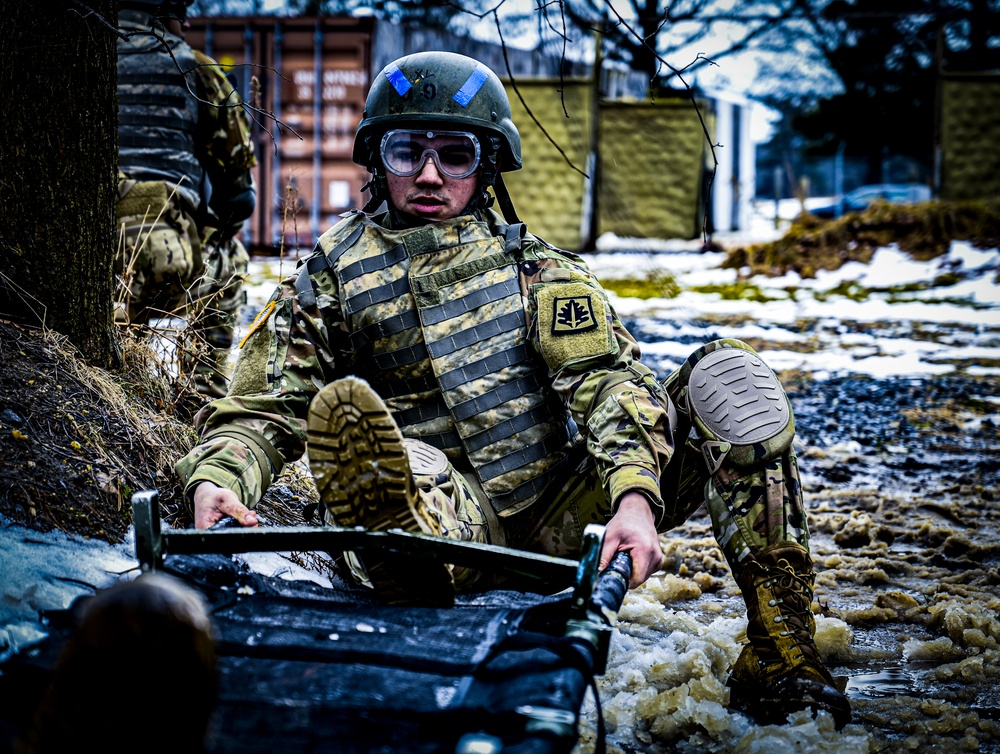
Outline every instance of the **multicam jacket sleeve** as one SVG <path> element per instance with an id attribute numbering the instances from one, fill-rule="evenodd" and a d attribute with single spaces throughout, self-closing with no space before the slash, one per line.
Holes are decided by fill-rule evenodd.
<path id="1" fill-rule="evenodd" d="M 658 522 L 664 513 L 659 481 L 673 452 L 669 400 L 652 371 L 641 362 L 638 344 L 619 319 L 599 282 L 579 256 L 551 248 L 529 237 L 522 252 L 528 264 L 521 263 L 522 280 L 529 321 L 529 338 L 549 366 L 553 388 L 561 397 L 584 436 L 590 455 L 594 458 L 607 499 L 615 511 L 622 495 L 630 491 L 639 491 L 648 498 Z M 552 353 L 545 334 L 556 327 L 545 314 L 551 298 L 544 295 L 545 284 L 549 282 L 593 295 L 601 304 L 610 333 L 609 346 L 603 352 L 582 358 L 573 353 Z"/>
<path id="2" fill-rule="evenodd" d="M 176 465 L 188 494 L 198 482 L 207 481 L 235 490 L 245 504 L 252 508 L 286 464 L 300 458 L 305 449 L 305 421 L 312 398 L 324 384 L 340 376 L 334 366 L 348 364 L 347 329 L 340 314 L 334 275 L 325 270 L 312 277 L 318 294 L 314 305 L 301 307 L 296 290 L 297 271 L 283 281 L 261 311 L 241 345 L 228 396 L 205 406 L 194 419 L 202 440 Z M 331 334 L 327 321 L 335 323 Z"/>
<path id="3" fill-rule="evenodd" d="M 579 257 L 551 249 L 529 237 L 522 249 L 520 271 L 530 338 L 538 355 L 546 360 L 555 391 L 561 396 L 594 456 L 609 503 L 616 504 L 624 493 L 634 489 L 647 495 L 658 518 L 662 513 L 659 480 L 671 453 L 667 399 L 651 371 L 640 362 L 639 348 L 612 309 L 602 288 Z M 228 397 L 207 405 L 195 419 L 203 440 L 176 466 L 188 492 L 202 480 L 235 490 L 246 504 L 253 507 L 285 464 L 300 457 L 305 448 L 305 420 L 312 397 L 325 383 L 351 372 L 353 363 L 347 328 L 340 307 L 336 279 L 328 269 L 312 275 L 316 304 L 301 306 L 296 289 L 297 271 L 280 284 L 243 343 Z M 610 344 L 597 356 L 554 353 L 545 336 L 546 316 L 538 302 L 552 282 L 567 282 L 600 298 L 605 312 Z"/>
<path id="4" fill-rule="evenodd" d="M 250 122 L 242 100 L 216 61 L 196 49 L 194 54 L 198 64 L 196 71 L 199 84 L 199 96 L 202 100 L 199 122 L 200 135 L 198 142 L 202 153 L 199 158 L 207 171 L 214 191 L 221 191 L 227 194 L 237 193 L 245 187 L 249 170 L 257 164 L 250 129 Z"/>

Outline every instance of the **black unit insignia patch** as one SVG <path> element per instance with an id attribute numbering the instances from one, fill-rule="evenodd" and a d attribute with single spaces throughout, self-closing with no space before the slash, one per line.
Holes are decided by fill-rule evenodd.
<path id="1" fill-rule="evenodd" d="M 566 297 L 555 297 L 553 301 L 553 314 L 551 331 L 553 335 L 571 335 L 589 332 L 597 328 L 598 324 L 595 314 L 592 295 L 585 295 Z"/>

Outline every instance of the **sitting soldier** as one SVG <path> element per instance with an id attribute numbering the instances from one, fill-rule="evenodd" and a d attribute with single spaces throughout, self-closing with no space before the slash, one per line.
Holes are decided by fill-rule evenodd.
<path id="1" fill-rule="evenodd" d="M 370 169 L 372 201 L 323 234 L 315 251 L 277 289 L 256 320 L 240 352 L 229 395 L 199 412 L 200 441 L 177 466 L 200 529 L 230 515 L 248 527 L 259 523 L 253 508 L 284 465 L 308 452 L 325 523 L 342 527 L 391 528 L 565 556 L 578 555 L 587 523 L 606 524 L 602 568 L 620 550 L 632 555 L 634 588 L 662 567 L 659 533 L 683 523 L 703 502 L 747 605 L 748 642 L 729 680 L 734 706 L 774 720 L 802 707 L 832 712 L 838 727 L 850 720 L 849 700 L 836 688 L 816 649 L 811 605 L 813 572 L 795 454 L 792 409 L 775 375 L 746 343 L 725 339 L 704 345 L 662 383 L 640 360 L 639 347 L 617 316 L 604 290 L 579 257 L 552 247 L 516 223 L 500 173 L 521 168 L 520 139 L 502 83 L 485 65 L 459 54 L 428 52 L 403 57 L 382 70 L 371 88 L 355 140 L 354 160 Z M 414 599 L 449 605 L 455 591 L 493 587 L 489 575 L 456 567 L 428 566 L 368 554 L 350 559 L 351 572 L 389 603 Z M 491 212 L 491 186 L 509 220 Z"/>

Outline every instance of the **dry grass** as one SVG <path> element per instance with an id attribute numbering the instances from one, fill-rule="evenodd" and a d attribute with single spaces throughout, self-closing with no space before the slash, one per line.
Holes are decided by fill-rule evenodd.
<path id="1" fill-rule="evenodd" d="M 880 201 L 860 213 L 851 213 L 835 220 L 826 221 L 806 213 L 799 215 L 788 232 L 776 241 L 735 248 L 729 252 L 722 266 L 756 274 L 779 276 L 795 270 L 802 278 L 814 278 L 818 270 L 833 270 L 850 261 L 869 262 L 876 248 L 894 244 L 920 261 L 945 254 L 952 240 L 967 241 L 980 248 L 993 248 L 1000 244 L 1000 215 L 983 204 L 968 202 L 951 203 L 935 201 L 911 205 L 895 205 Z"/>

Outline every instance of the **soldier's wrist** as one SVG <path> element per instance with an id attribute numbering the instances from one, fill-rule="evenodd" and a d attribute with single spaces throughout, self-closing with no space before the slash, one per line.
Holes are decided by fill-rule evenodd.
<path id="1" fill-rule="evenodd" d="M 612 514 L 617 513 L 624 498 L 631 493 L 637 493 L 641 495 L 652 512 L 655 525 L 658 529 L 665 515 L 665 507 L 661 498 L 658 484 L 649 484 L 645 478 L 641 476 L 632 480 L 631 484 L 625 485 L 613 490 L 612 503 Z"/>

